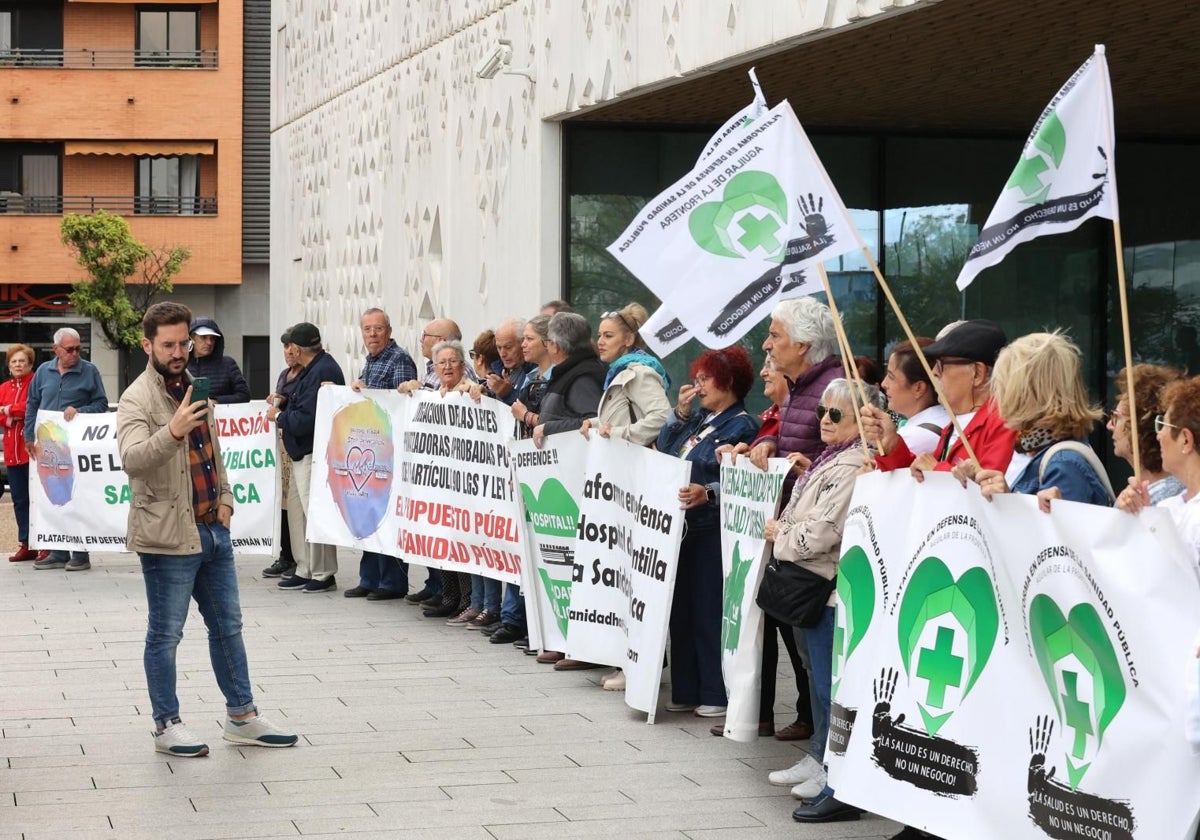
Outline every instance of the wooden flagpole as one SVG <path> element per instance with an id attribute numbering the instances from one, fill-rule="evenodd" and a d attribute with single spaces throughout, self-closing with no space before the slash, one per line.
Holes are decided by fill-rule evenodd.
<path id="1" fill-rule="evenodd" d="M 1135 379 L 1133 369 L 1133 363 L 1125 271 L 1124 267 L 1122 237 L 1120 224 L 1117 219 L 1113 219 L 1113 226 L 1123 338 L 1127 384 L 1127 396 L 1130 419 L 1130 439 L 1133 458 L 1133 472 L 1136 479 L 1141 481 L 1141 465 L 1138 426 L 1138 416 L 1135 399 Z"/>
<path id="2" fill-rule="evenodd" d="M 940 403 L 945 407 L 960 440 L 977 469 L 983 468 L 963 429 L 955 413 L 949 404 L 941 388 L 940 380 L 934 374 L 925 355 L 892 293 L 888 284 L 868 248 L 863 244 L 862 251 L 904 332 L 922 366 L 933 385 Z"/>
<path id="3" fill-rule="evenodd" d="M 823 264 L 818 264 L 817 269 L 826 293 L 843 361 L 843 366 L 847 375 L 847 380 L 857 386 L 860 400 L 864 405 L 867 401 L 865 389 L 855 365 L 852 350 L 832 292 L 828 277 Z M 851 402 L 861 441 L 864 457 L 872 458 L 870 447 L 863 426 L 859 402 L 852 399 Z"/>

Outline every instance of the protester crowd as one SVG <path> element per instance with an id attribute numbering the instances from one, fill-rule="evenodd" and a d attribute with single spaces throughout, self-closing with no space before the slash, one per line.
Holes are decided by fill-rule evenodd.
<path id="1" fill-rule="evenodd" d="M 720 533 L 720 457 L 727 452 L 763 467 L 772 456 L 790 461 L 778 514 L 765 525 L 775 561 L 804 569 L 812 580 L 830 582 L 803 628 L 765 617 L 759 736 L 809 741 L 809 749 L 794 766 L 770 773 L 768 782 L 789 787 L 801 803 L 793 815 L 798 822 L 856 820 L 862 811 L 839 801 L 827 783 L 823 756 L 830 716 L 835 577 L 854 480 L 866 470 L 908 470 L 920 481 L 928 471 L 948 472 L 965 484 L 975 481 L 986 498 L 1005 492 L 1036 495 L 1044 511 L 1062 499 L 1136 512 L 1159 503 L 1170 512 L 1191 549 L 1200 545 L 1200 451 L 1200 382 L 1172 368 L 1143 364 L 1116 376 L 1117 402 L 1106 421 L 1116 455 L 1131 462 L 1136 438 L 1142 471 L 1116 496 L 1088 439 L 1103 415 L 1086 394 L 1078 347 L 1060 332 L 1035 333 L 1012 340 L 993 321 L 973 320 L 951 324 L 937 336 L 896 343 L 883 370 L 863 356 L 843 363 L 833 314 L 814 297 L 777 304 L 758 361 L 740 347 L 705 351 L 691 363 L 688 382 L 675 384 L 640 336 L 648 314 L 637 302 L 602 314 L 596 327 L 558 300 L 527 320 L 510 317 L 466 343 L 457 322 L 444 317 L 427 322 L 420 337 L 423 368 L 393 339 L 391 322 L 383 309 L 367 309 L 360 322 L 366 355 L 351 388 L 486 395 L 510 406 L 515 435 L 541 445 L 547 435 L 565 433 L 619 438 L 687 461 L 691 480 L 677 491 L 686 521 L 670 618 L 670 711 L 721 719 L 727 703 L 720 653 L 723 578 Z M 267 417 L 279 431 L 283 513 L 280 557 L 261 573 L 283 590 L 313 593 L 337 589 L 337 550 L 305 540 L 318 391 L 324 384 L 348 382 L 313 323 L 298 323 L 280 336 L 285 365 L 268 399 Z M 107 411 L 107 399 L 93 365 L 79 358 L 79 336 L 66 328 L 55 335 L 55 358 L 33 370 L 34 351 L 20 344 L 8 349 L 9 380 L 0 385 L 0 413 L 20 544 L 9 560 L 77 572 L 90 566 L 87 556 L 29 548 L 29 462 L 40 447 L 33 426 L 24 421 L 40 407 L 69 411 Z M 566 658 L 562 651 L 530 649 L 523 594 L 517 586 L 466 573 L 430 570 L 420 591 L 409 593 L 406 558 L 365 551 L 345 598 L 411 604 L 426 619 L 476 632 L 562 671 L 593 669 L 599 664 Z M 190 322 L 187 342 L 171 342 L 173 363 L 206 378 L 217 402 L 247 402 L 250 391 L 214 320 Z M 783 639 L 796 675 L 796 719 L 776 730 L 775 709 L 778 638 Z M 172 721 L 178 703 L 165 702 L 158 739 L 183 755 L 203 754 Z M 254 707 L 247 691 L 230 709 L 232 741 Z M 759 386 L 771 407 L 754 417 L 744 401 Z M 602 688 L 619 692 L 626 684 L 618 669 L 600 678 Z M 195 522 L 217 521 L 217 495 Z M 271 738 L 280 735 L 265 722 L 255 724 Z M 929 836 L 909 827 L 896 837 Z"/>

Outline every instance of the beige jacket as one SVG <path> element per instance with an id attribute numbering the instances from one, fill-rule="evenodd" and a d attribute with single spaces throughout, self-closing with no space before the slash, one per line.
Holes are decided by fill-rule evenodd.
<path id="1" fill-rule="evenodd" d="M 634 362 L 617 374 L 602 395 L 597 411 L 598 423 L 608 423 L 612 425 L 611 437 L 623 439 L 640 446 L 649 446 L 657 440 L 659 432 L 670 416 L 671 409 L 662 378 L 653 368 Z"/>
<path id="2" fill-rule="evenodd" d="M 836 576 L 844 525 L 856 479 L 864 461 L 860 444 L 845 449 L 831 460 L 821 465 L 799 493 L 794 492 L 779 519 L 780 525 L 774 544 L 774 556 L 782 561 L 795 562 L 828 579 Z"/>
<path id="3" fill-rule="evenodd" d="M 188 456 L 188 442 L 175 440 L 167 426 L 178 407 L 166 390 L 163 378 L 148 362 L 147 369 L 122 393 L 117 411 L 117 436 L 122 465 L 130 480 L 131 500 L 126 541 L 129 551 L 173 555 L 195 554 L 202 550 L 192 502 L 193 492 Z M 207 421 L 212 442 L 219 490 L 218 504 L 233 507 L 233 498 L 221 456 L 211 409 Z"/>

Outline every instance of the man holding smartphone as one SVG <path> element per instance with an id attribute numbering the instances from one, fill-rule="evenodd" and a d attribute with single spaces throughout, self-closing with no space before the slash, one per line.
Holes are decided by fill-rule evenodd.
<path id="1" fill-rule="evenodd" d="M 153 734 L 156 751 L 183 758 L 207 755 L 208 745 L 181 722 L 176 685 L 176 652 L 193 598 L 207 626 L 214 677 L 225 697 L 228 715 L 222 738 L 242 746 L 290 747 L 299 740 L 258 715 L 252 692 L 243 640 L 240 601 L 229 528 L 234 500 L 223 465 L 209 402 L 196 395 L 185 369 L 192 344 L 187 331 L 192 312 L 180 303 L 162 302 L 149 307 L 143 321 L 143 348 L 149 358 L 147 368 L 124 392 L 117 411 L 117 442 L 132 494 L 126 540 L 127 548 L 138 553 L 145 582 L 148 610 L 144 663 L 156 730 Z"/>

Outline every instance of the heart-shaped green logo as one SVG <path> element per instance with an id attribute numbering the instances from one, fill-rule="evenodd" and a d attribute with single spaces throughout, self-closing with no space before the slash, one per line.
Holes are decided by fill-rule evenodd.
<path id="1" fill-rule="evenodd" d="M 871 564 L 865 551 L 859 546 L 852 546 L 839 560 L 836 590 L 842 607 L 835 612 L 836 623 L 834 628 L 832 673 L 834 680 L 832 691 L 836 695 L 844 665 L 866 633 L 874 613 L 876 602 L 876 586 Z"/>
<path id="2" fill-rule="evenodd" d="M 724 590 L 721 645 L 723 652 L 733 653 L 737 650 L 740 638 L 747 577 L 753 562 L 753 557 L 749 556 L 743 559 L 740 550 L 740 542 L 735 542 L 732 554 L 730 573 L 724 578 Z"/>
<path id="3" fill-rule="evenodd" d="M 934 736 L 951 716 L 954 709 L 937 714 L 932 711 L 945 709 L 947 688 L 959 688 L 964 699 L 979 678 L 992 652 L 999 628 L 999 611 L 991 580 L 982 567 L 972 567 L 955 580 L 946 565 L 937 557 L 926 557 L 911 575 L 900 604 L 897 631 L 903 666 L 910 679 L 916 677 L 928 681 L 925 702 L 918 705 L 927 733 Z M 932 623 L 938 624 L 933 647 L 923 647 L 920 643 L 925 627 Z M 955 654 L 956 638 L 965 633 L 965 640 L 959 639 L 958 650 L 965 650 L 965 657 Z M 946 621 L 937 621 L 944 616 L 952 617 L 957 627 Z"/>
<path id="4" fill-rule="evenodd" d="M 526 510 L 526 516 L 536 533 L 548 536 L 570 538 L 576 535 L 579 508 L 576 502 L 557 479 L 549 478 L 542 484 L 540 494 L 535 492 L 528 484 L 522 483 L 521 490 Z"/>
<path id="5" fill-rule="evenodd" d="M 777 263 L 782 262 L 787 241 L 788 198 L 773 175 L 759 171 L 744 171 L 731 178 L 726 186 L 721 200 L 703 203 L 688 216 L 689 233 L 702 249 L 719 256 L 740 259 L 750 258 L 763 259 Z"/>
<path id="6" fill-rule="evenodd" d="M 1099 747 L 1105 731 L 1124 703 L 1127 690 L 1118 657 L 1098 612 L 1091 603 L 1077 603 L 1066 618 L 1056 602 L 1044 593 L 1032 598 L 1029 610 L 1029 632 L 1036 659 L 1055 706 L 1060 722 L 1074 732 L 1074 741 L 1066 762 L 1070 786 L 1075 789 L 1092 762 L 1083 760 Z M 1091 702 L 1080 699 L 1081 677 L 1091 684 Z"/>
<path id="7" fill-rule="evenodd" d="M 568 632 L 572 583 L 571 579 L 563 580 L 552 579 L 545 568 L 539 568 L 538 573 L 553 610 L 556 621 L 563 636 L 566 637 Z"/>

